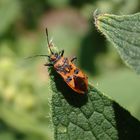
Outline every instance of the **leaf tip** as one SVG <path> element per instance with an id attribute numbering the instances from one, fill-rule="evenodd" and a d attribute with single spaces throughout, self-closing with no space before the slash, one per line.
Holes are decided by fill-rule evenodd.
<path id="1" fill-rule="evenodd" d="M 99 13 L 99 10 L 97 8 L 93 13 L 93 15 L 95 26 L 97 26 L 97 21 Z"/>
<path id="2" fill-rule="evenodd" d="M 100 20 L 99 19 L 105 14 L 101 14 L 100 10 L 96 9 L 93 13 L 94 23 L 98 30 L 100 30 L 99 22 Z"/>

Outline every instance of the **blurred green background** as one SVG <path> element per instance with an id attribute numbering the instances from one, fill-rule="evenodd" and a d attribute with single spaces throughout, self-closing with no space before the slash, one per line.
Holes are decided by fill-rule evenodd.
<path id="1" fill-rule="evenodd" d="M 90 82 L 94 84 L 95 87 L 118 102 L 132 113 L 136 117 L 140 120 L 140 78 L 131 70 L 125 66 L 115 49 L 104 37 L 104 36 L 95 29 L 93 17 L 93 11 L 98 8 L 102 12 L 106 12 L 114 14 L 132 14 L 140 11 L 140 0 L 107 0 L 109 1 L 101 0 L 42 0 L 38 1 L 30 0 L 0 0 L 0 140 L 53 140 L 53 128 L 51 122 L 50 100 L 51 94 L 49 84 L 49 78 L 47 68 L 42 65 L 46 62 L 46 58 L 37 58 L 29 60 L 23 58 L 37 54 L 47 54 L 47 43 L 45 33 L 45 28 L 48 27 L 50 39 L 52 37 L 55 44 L 60 50 L 65 49 L 65 55 L 69 57 L 76 56 L 78 57 L 77 64 L 88 76 Z"/>

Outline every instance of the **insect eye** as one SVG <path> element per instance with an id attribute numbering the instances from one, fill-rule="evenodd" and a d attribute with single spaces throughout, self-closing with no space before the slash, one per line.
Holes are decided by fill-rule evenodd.
<path id="1" fill-rule="evenodd" d="M 79 72 L 78 68 L 77 70 L 76 68 L 74 71 L 74 74 L 78 74 Z"/>

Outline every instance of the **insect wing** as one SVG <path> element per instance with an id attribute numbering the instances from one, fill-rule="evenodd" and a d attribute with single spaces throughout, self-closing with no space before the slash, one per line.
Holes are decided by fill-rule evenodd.
<path id="1" fill-rule="evenodd" d="M 84 78 L 86 77 L 81 77 L 75 76 L 74 79 L 75 89 L 80 90 L 82 92 L 87 92 L 87 79 Z"/>

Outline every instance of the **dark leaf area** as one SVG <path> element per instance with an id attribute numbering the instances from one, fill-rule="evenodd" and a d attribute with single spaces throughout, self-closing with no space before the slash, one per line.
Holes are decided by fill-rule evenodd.
<path id="1" fill-rule="evenodd" d="M 72 90 L 67 85 L 59 75 L 52 69 L 50 72 L 51 78 L 51 83 L 53 92 L 52 99 L 52 118 L 54 127 L 55 135 L 55 139 L 58 140 L 98 140 L 96 139 L 103 140 L 131 140 L 133 139 L 138 140 L 140 136 L 140 122 L 135 118 L 126 110 L 117 103 L 104 95 L 100 92 L 94 87 L 90 85 L 89 84 L 89 89 L 87 94 L 83 95 L 76 93 Z"/>

